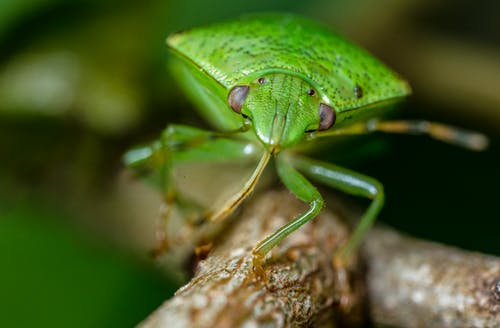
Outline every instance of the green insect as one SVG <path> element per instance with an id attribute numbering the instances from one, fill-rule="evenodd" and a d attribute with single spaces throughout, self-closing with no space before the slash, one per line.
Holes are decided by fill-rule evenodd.
<path id="1" fill-rule="evenodd" d="M 125 161 L 129 166 L 136 167 L 152 162 L 168 176 L 177 163 L 189 161 L 248 160 L 260 158 L 251 176 L 240 191 L 234 194 L 217 210 L 206 214 L 204 221 L 222 221 L 251 193 L 268 162 L 273 159 L 279 178 L 290 191 L 309 206 L 307 210 L 273 233 L 260 241 L 252 250 L 256 264 L 274 247 L 290 234 L 318 215 L 324 204 L 322 196 L 306 177 L 347 193 L 367 198 L 372 201 L 340 255 L 345 256 L 357 248 L 384 204 L 383 184 L 372 178 L 335 165 L 307 158 L 298 152 L 306 144 L 313 144 L 319 139 L 342 135 L 365 134 L 376 132 L 423 134 L 472 149 L 479 150 L 485 148 L 488 141 L 483 135 L 427 121 L 380 121 L 373 118 L 387 110 L 388 106 L 409 95 L 411 91 L 408 83 L 368 53 L 325 28 L 306 19 L 288 14 L 246 15 L 238 19 L 175 33 L 166 40 L 173 55 L 172 67 L 186 93 L 197 106 L 204 118 L 214 126 L 216 132 L 175 124 L 169 125 L 160 139 L 145 147 L 132 150 L 125 155 Z M 175 199 L 175 185 L 167 178 L 166 199 Z"/>

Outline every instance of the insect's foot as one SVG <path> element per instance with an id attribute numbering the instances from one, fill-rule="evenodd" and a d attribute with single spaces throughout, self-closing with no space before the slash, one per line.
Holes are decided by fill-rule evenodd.
<path id="1" fill-rule="evenodd" d="M 263 268 L 264 255 L 261 254 L 256 252 L 252 252 L 252 269 L 256 279 L 257 280 L 263 281 L 265 277 L 265 272 Z"/>
<path id="2" fill-rule="evenodd" d="M 338 300 L 340 309 L 345 313 L 349 313 L 353 306 L 354 294 L 351 284 L 349 265 L 350 261 L 346 258 L 345 254 L 342 250 L 335 253 L 332 259 L 332 266 L 333 266 L 337 282 L 336 282 L 339 295 L 339 299 Z"/>
<path id="3" fill-rule="evenodd" d="M 212 242 L 195 247 L 194 252 L 197 258 L 201 260 L 205 259 L 208 255 L 211 250 L 212 250 L 213 246 Z"/>
<path id="4" fill-rule="evenodd" d="M 170 246 L 170 244 L 167 239 L 162 239 L 160 240 L 159 240 L 156 246 L 152 249 L 149 252 L 150 257 L 156 260 L 169 250 Z"/>

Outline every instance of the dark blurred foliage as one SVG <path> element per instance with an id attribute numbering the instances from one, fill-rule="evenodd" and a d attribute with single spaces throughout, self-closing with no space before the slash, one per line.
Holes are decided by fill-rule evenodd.
<path id="1" fill-rule="evenodd" d="M 432 119 L 482 131 L 491 137 L 491 148 L 484 153 L 475 153 L 423 138 L 407 136 L 368 136 L 363 147 L 352 143 L 342 154 L 332 153 L 331 159 L 377 178 L 386 186 L 387 202 L 380 219 L 414 235 L 488 253 L 500 254 L 497 232 L 500 224 L 496 202 L 499 194 L 500 88 L 500 6 L 495 0 L 385 1 L 252 1 L 248 2 L 187 0 L 183 1 L 0 0 L 0 258 L 4 259 L 0 273 L 0 326 L 128 326 L 136 324 L 178 288 L 169 274 L 158 272 L 145 254 L 154 243 L 154 221 L 157 217 L 158 195 L 123 173 L 120 157 L 129 146 L 156 138 L 169 121 L 204 125 L 166 70 L 165 36 L 175 30 L 231 17 L 245 12 L 278 10 L 297 12 L 323 22 L 361 44 L 409 79 L 414 88 L 414 95 L 400 107 L 399 117 Z"/>

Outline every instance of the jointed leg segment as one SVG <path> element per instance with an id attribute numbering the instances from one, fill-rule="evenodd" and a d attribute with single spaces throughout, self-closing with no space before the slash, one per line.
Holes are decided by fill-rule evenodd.
<path id="1" fill-rule="evenodd" d="M 279 156 L 276 159 L 276 165 L 278 174 L 282 181 L 290 191 L 303 201 L 309 203 L 309 209 L 258 243 L 253 250 L 253 254 L 257 259 L 261 259 L 274 247 L 291 233 L 318 215 L 323 206 L 324 202 L 322 197 L 315 187 L 310 184 L 292 165 L 288 160 L 288 158 L 283 158 Z"/>

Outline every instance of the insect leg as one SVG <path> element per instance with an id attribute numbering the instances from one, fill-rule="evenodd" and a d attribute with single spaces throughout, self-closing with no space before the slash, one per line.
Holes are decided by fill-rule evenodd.
<path id="1" fill-rule="evenodd" d="M 262 174 L 272 154 L 266 151 L 261 158 L 256 168 L 253 172 L 251 176 L 246 182 L 242 189 L 227 201 L 224 205 L 220 207 L 218 211 L 208 214 L 208 220 L 213 221 L 217 221 L 225 219 L 253 190 L 259 178 Z"/>
<path id="2" fill-rule="evenodd" d="M 340 253 L 341 259 L 346 259 L 350 253 L 358 248 L 363 239 L 363 237 L 372 225 L 383 206 L 385 197 L 382 184 L 375 179 L 335 165 L 302 157 L 291 157 L 292 164 L 306 175 L 317 181 L 329 186 L 350 194 L 367 198 L 373 200 L 356 227 L 349 240 Z"/>
<path id="3" fill-rule="evenodd" d="M 403 121 L 381 121 L 373 120 L 368 122 L 368 128 L 374 131 L 378 131 L 390 133 L 395 133 L 416 134 L 427 135 L 435 139 L 467 148 L 473 150 L 480 151 L 485 149 L 488 145 L 488 138 L 482 134 L 451 126 L 439 123 L 419 120 Z"/>
<path id="4" fill-rule="evenodd" d="M 209 144 L 215 140 L 234 138 L 235 134 L 243 132 L 249 128 L 245 125 L 239 129 L 234 131 L 224 132 L 214 132 L 183 125 L 171 124 L 162 133 L 161 138 L 146 146 L 134 148 L 126 153 L 123 158 L 124 163 L 127 167 L 138 168 L 145 164 L 150 166 L 152 161 L 163 162 L 167 159 L 164 155 L 168 155 L 167 157 L 176 152 L 180 152 L 199 147 Z M 213 159 L 214 156 L 207 156 L 208 159 Z M 221 157 L 228 153 L 223 151 Z M 238 151 L 230 153 L 238 153 Z M 206 155 L 211 155 L 207 153 Z"/>
<path id="5" fill-rule="evenodd" d="M 380 121 L 377 119 L 372 119 L 365 122 L 356 123 L 343 128 L 311 133 L 308 139 L 313 139 L 319 137 L 323 137 L 339 135 L 356 134 L 366 134 L 374 132 L 399 133 L 404 134 L 427 135 L 435 139 L 452 144 L 473 150 L 478 151 L 484 150 L 488 145 L 488 138 L 484 135 L 480 133 L 440 123 L 421 120 L 408 120 Z"/>
<path id="6" fill-rule="evenodd" d="M 174 184 L 173 170 L 179 163 L 200 162 L 223 162 L 229 160 L 250 160 L 255 158 L 257 150 L 248 140 L 238 138 L 234 134 L 243 130 L 228 132 L 213 132 L 182 125 L 169 125 L 162 134 L 161 138 L 153 142 L 149 145 L 133 149 L 124 155 L 124 164 L 140 173 L 147 173 L 147 177 L 162 190 L 164 204 L 162 204 L 160 222 L 157 230 L 159 245 L 153 253 L 158 255 L 164 252 L 172 241 L 167 238 L 166 234 L 168 223 L 171 217 L 174 203 L 182 210 L 195 205 L 182 197 L 178 193 Z"/>
<path id="7" fill-rule="evenodd" d="M 254 256 L 254 266 L 258 266 L 261 259 L 274 247 L 291 233 L 296 230 L 304 224 L 318 215 L 323 206 L 324 202 L 322 197 L 315 187 L 301 174 L 292 166 L 287 157 L 282 157 L 278 156 L 276 159 L 276 165 L 278 174 L 282 181 L 290 191 L 303 201 L 309 203 L 309 209 L 258 243 L 254 248 L 252 252 Z"/>
<path id="8" fill-rule="evenodd" d="M 244 130 L 225 132 L 213 132 L 187 126 L 171 124 L 163 132 L 160 139 L 153 141 L 151 144 L 133 149 L 129 151 L 124 155 L 123 160 L 126 166 L 135 170 L 139 173 L 147 173 L 149 177 L 152 177 L 152 182 L 161 188 L 164 194 L 167 195 L 172 192 L 172 167 L 180 163 L 187 162 L 221 162 L 233 159 L 233 160 L 250 159 L 256 157 L 257 149 L 252 143 L 244 139 L 238 139 L 235 134 Z"/>

